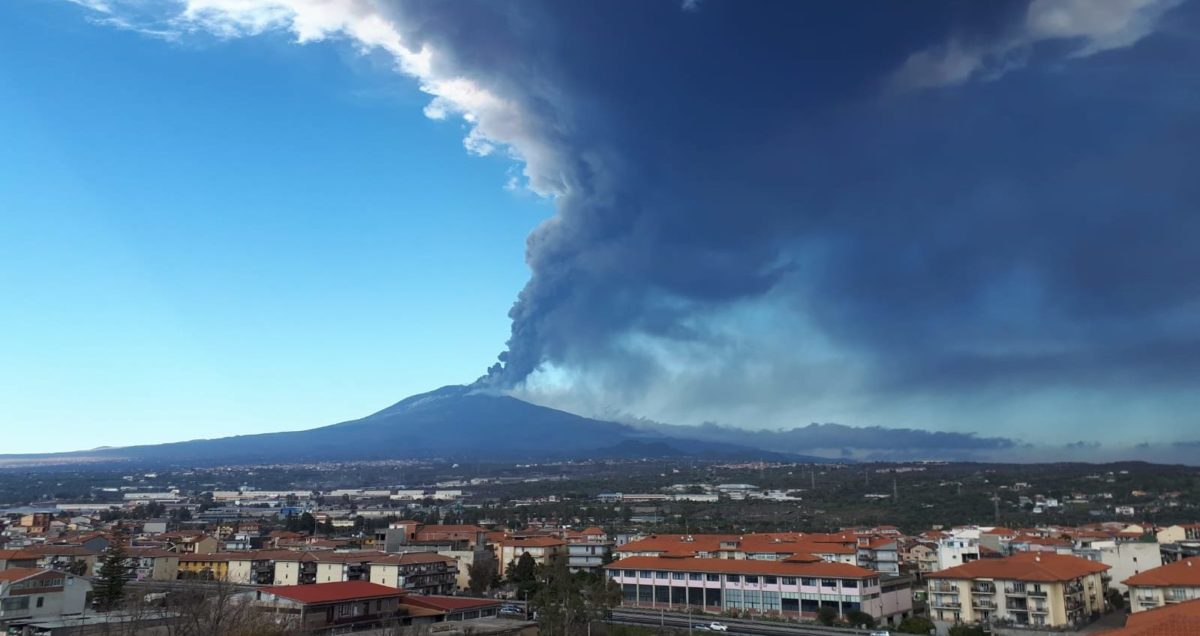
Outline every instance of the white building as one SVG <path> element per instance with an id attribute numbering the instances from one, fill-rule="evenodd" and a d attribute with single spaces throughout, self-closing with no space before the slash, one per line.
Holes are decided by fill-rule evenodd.
<path id="1" fill-rule="evenodd" d="M 11 568 L 0 572 L 0 629 L 19 630 L 20 626 L 32 622 L 82 615 L 89 595 L 93 586 L 86 579 L 59 571 L 33 568 Z"/>

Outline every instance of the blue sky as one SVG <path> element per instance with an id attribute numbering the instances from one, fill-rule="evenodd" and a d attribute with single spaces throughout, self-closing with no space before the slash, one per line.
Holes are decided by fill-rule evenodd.
<path id="1" fill-rule="evenodd" d="M 0 291 L 8 308 L 0 314 L 0 420 L 6 452 L 59 450 L 316 426 L 363 415 L 411 393 L 476 378 L 508 334 L 507 309 L 529 273 L 523 262 L 524 236 L 550 209 L 540 198 L 503 190 L 512 166 L 504 159 L 471 157 L 462 151 L 460 124 L 433 121 L 419 114 L 427 99 L 384 64 L 334 45 L 294 46 L 286 35 L 174 45 L 85 22 L 79 7 L 64 3 L 19 2 L 0 5 L 0 191 L 5 229 L 0 235 Z"/>
<path id="2" fill-rule="evenodd" d="M 0 290 L 13 309 L 0 314 L 0 417 L 13 453 L 311 427 L 365 414 L 414 392 L 473 380 L 494 362 L 482 386 L 587 414 L 772 428 L 822 422 L 959 432 L 1031 442 L 1045 458 L 1177 457 L 1200 439 L 1200 278 L 1198 186 L 1191 169 L 1200 159 L 1200 86 L 1191 61 L 1200 56 L 1198 0 L 1025 0 L 886 4 L 864 11 L 847 3 L 627 2 L 348 0 L 17 1 L 0 7 L 0 272 Z"/>

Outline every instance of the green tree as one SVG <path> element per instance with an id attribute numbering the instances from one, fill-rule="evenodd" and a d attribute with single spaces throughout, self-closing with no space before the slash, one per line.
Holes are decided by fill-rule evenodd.
<path id="1" fill-rule="evenodd" d="M 867 629 L 871 629 L 875 627 L 876 623 L 875 619 L 869 614 L 865 612 L 856 610 L 846 614 L 846 622 L 853 627 L 862 627 Z"/>
<path id="2" fill-rule="evenodd" d="M 900 633 L 929 635 L 935 627 L 933 623 L 929 618 L 922 616 L 913 616 L 903 620 L 897 628 L 896 631 Z"/>
<path id="3" fill-rule="evenodd" d="M 468 568 L 469 579 L 468 588 L 472 593 L 477 595 L 482 594 L 495 587 L 498 581 L 497 561 L 492 551 L 476 551 L 473 561 Z"/>
<path id="4" fill-rule="evenodd" d="M 114 534 L 102 557 L 101 565 L 96 579 L 93 586 L 94 597 L 99 608 L 105 611 L 113 609 L 119 605 L 123 596 L 129 570 L 127 560 L 128 556 L 126 548 L 127 537 L 124 530 L 118 529 Z"/>
<path id="5" fill-rule="evenodd" d="M 974 625 L 954 625 L 949 630 L 949 636 L 985 636 L 985 632 L 982 627 Z"/>
<path id="6" fill-rule="evenodd" d="M 823 625 L 829 626 L 834 624 L 838 618 L 838 614 L 837 610 L 829 606 L 823 606 L 819 608 L 816 619 Z"/>
<path id="7" fill-rule="evenodd" d="M 525 552 L 513 563 L 508 567 L 508 580 L 516 585 L 518 594 L 521 598 L 532 598 L 538 590 L 539 582 L 536 562 L 529 553 Z"/>

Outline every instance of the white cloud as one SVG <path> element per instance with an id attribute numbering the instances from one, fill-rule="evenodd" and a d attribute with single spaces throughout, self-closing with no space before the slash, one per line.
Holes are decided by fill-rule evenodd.
<path id="1" fill-rule="evenodd" d="M 1040 43 L 1055 40 L 1069 40 L 1075 44 L 1071 57 L 1083 57 L 1106 51 L 1130 46 L 1152 33 L 1163 14 L 1184 0 L 1033 0 L 1028 7 L 1023 21 L 1011 32 L 994 41 L 979 43 L 966 43 L 955 37 L 942 45 L 913 53 L 891 79 L 893 86 L 900 89 L 917 89 L 960 84 L 974 77 L 993 79 L 1024 64 L 1030 48 Z"/>
<path id="2" fill-rule="evenodd" d="M 560 174 L 558 153 L 518 103 L 497 94 L 470 78 L 438 65 L 438 53 L 427 45 L 415 46 L 401 35 L 404 31 L 394 16 L 370 0 L 184 0 L 168 5 L 155 4 L 160 13 L 148 12 L 143 0 L 68 0 L 105 16 L 102 23 L 143 33 L 181 36 L 191 33 L 206 33 L 222 38 L 249 37 L 277 31 L 291 32 L 299 44 L 338 39 L 349 40 L 363 52 L 382 51 L 393 57 L 397 71 L 418 80 L 421 90 L 433 97 L 423 114 L 438 121 L 454 115 L 462 117 L 469 127 L 463 144 L 472 155 L 488 155 L 503 147 L 509 156 L 523 164 L 526 187 L 544 197 L 566 194 L 569 186 Z"/>

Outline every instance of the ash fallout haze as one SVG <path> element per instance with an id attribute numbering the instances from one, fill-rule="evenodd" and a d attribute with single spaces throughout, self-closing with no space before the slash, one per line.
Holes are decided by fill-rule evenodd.
<path id="1" fill-rule="evenodd" d="M 851 458 L 945 456 L 1027 461 L 1131 459 L 1195 463 L 1200 443 L 1200 8 L 1198 0 L 1033 0 L 901 3 L 685 1 L 75 0 L 57 3 L 19 0 L 0 6 L 0 287 L 7 309 L 0 318 L 0 415 L 5 453 L 42 452 L 305 429 L 365 415 L 405 396 L 456 383 L 659 435 L 794 449 L 812 448 Z"/>

